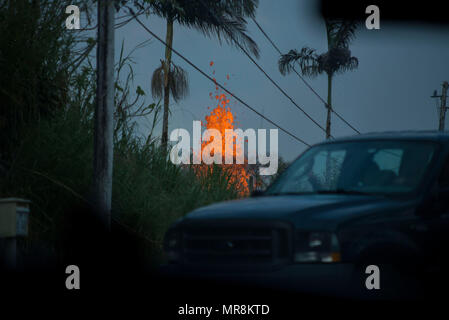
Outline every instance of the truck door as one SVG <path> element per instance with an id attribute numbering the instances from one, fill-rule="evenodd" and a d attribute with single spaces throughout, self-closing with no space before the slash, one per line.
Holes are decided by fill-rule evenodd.
<path id="1" fill-rule="evenodd" d="M 437 203 L 437 208 L 440 213 L 436 229 L 438 242 L 435 245 L 437 249 L 436 253 L 443 261 L 446 266 L 449 266 L 449 200 L 449 156 L 440 174 L 438 183 L 439 185 L 439 191 Z"/>

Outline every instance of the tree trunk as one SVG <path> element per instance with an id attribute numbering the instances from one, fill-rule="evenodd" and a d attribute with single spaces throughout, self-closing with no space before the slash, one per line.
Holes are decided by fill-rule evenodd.
<path id="1" fill-rule="evenodd" d="M 167 19 L 167 24 L 166 41 L 167 45 L 165 51 L 164 74 L 164 100 L 163 123 L 161 143 L 163 149 L 165 150 L 167 149 L 168 135 L 168 128 L 169 106 L 169 97 L 170 93 L 169 80 L 169 76 L 171 61 L 172 50 L 171 49 L 173 41 L 173 20 L 170 18 Z"/>
<path id="2" fill-rule="evenodd" d="M 332 75 L 328 73 L 328 87 L 327 108 L 326 130 L 326 139 L 330 139 L 331 137 L 331 108 L 332 85 Z M 329 151 L 327 152 L 326 163 L 326 175 L 325 179 L 326 181 L 327 189 L 331 189 L 332 171 L 331 156 Z"/>
<path id="3" fill-rule="evenodd" d="M 331 122 L 332 102 L 331 104 L 332 98 L 332 75 L 328 74 L 328 89 L 327 106 L 327 110 L 326 129 L 326 139 L 330 139 L 331 135 Z"/>
<path id="4" fill-rule="evenodd" d="M 94 199 L 97 209 L 101 216 L 100 218 L 108 231 L 110 227 L 111 211 L 112 189 L 113 155 L 113 123 L 114 101 L 114 10 L 113 1 L 98 1 L 98 33 L 97 56 L 97 90 L 96 105 L 94 119 L 94 160 L 93 167 Z"/>
<path id="5" fill-rule="evenodd" d="M 326 139 L 331 139 L 331 122 L 332 100 L 332 73 L 327 73 L 328 79 L 328 89 L 327 104 L 326 133 Z M 330 190 L 331 188 L 332 174 L 331 155 L 329 150 L 326 157 L 326 176 L 325 174 L 326 189 Z M 331 49 L 331 39 L 330 26 L 326 19 L 326 32 L 328 44 L 328 53 Z"/>

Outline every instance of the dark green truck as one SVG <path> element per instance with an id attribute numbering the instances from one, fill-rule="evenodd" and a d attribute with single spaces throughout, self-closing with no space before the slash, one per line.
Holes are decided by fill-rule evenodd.
<path id="1" fill-rule="evenodd" d="M 256 279 L 259 283 L 300 289 L 309 288 L 320 290 L 324 287 L 339 292 L 355 287 L 365 289 L 365 267 L 373 264 L 379 266 L 383 288 L 389 287 L 398 276 L 414 280 L 423 278 L 429 272 L 441 270 L 447 265 L 449 242 L 449 134 L 438 132 L 388 132 L 335 139 L 315 145 L 299 156 L 266 191 L 245 199 L 220 203 L 197 209 L 175 223 L 166 233 L 164 248 L 169 262 L 161 269 L 172 274 L 192 274 L 215 278 L 228 277 L 245 280 Z"/>

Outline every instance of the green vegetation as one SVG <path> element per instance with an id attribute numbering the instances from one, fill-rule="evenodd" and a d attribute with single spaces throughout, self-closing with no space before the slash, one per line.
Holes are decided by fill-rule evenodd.
<path id="1" fill-rule="evenodd" d="M 27 45 L 28 50 L 23 50 L 24 43 L 30 43 L 37 33 L 23 31 L 17 35 L 18 40 L 14 41 L 8 36 L 9 32 L 1 32 L 0 59 L 0 76 L 2 107 L 0 115 L 2 130 L 0 156 L 0 197 L 22 197 L 32 200 L 30 235 L 28 241 L 43 241 L 54 248 L 64 227 L 64 214 L 80 204 L 89 203 L 92 180 L 93 142 L 93 120 L 95 105 L 95 71 L 90 62 L 89 52 L 94 48 L 94 39 L 81 39 L 61 33 L 65 22 L 59 18 L 65 3 L 60 3 L 53 9 L 44 1 L 40 2 L 43 10 L 33 9 L 36 3 L 23 0 L 6 2 L 0 9 L 0 31 L 11 28 L 12 19 L 38 24 L 37 32 L 46 32 L 39 46 Z M 227 173 L 215 167 L 209 174 L 199 177 L 191 168 L 175 166 L 168 160 L 152 130 L 143 136 L 136 129 L 136 121 L 148 120 L 152 129 L 158 121 L 161 107 L 159 103 L 145 103 L 146 94 L 140 86 L 133 90 L 133 63 L 129 55 L 125 57 L 123 44 L 120 59 L 116 66 L 116 102 L 114 138 L 113 219 L 148 240 L 148 245 L 159 248 L 164 232 L 172 222 L 198 206 L 238 197 L 234 186 L 229 184 Z M 15 52 L 20 52 L 30 58 L 23 60 L 15 57 Z M 21 70 L 14 72 L 14 64 L 26 63 Z M 6 124 L 10 119 L 16 121 L 12 126 Z M 21 11 L 16 8 L 20 2 Z M 41 16 L 45 10 L 45 19 Z"/>
<path id="2" fill-rule="evenodd" d="M 5 159 L 11 150 L 18 142 L 23 127 L 36 122 L 43 117 L 49 116 L 67 102 L 68 79 L 67 73 L 70 69 L 71 52 L 76 43 L 72 35 L 64 30 L 64 15 L 59 14 L 64 10 L 67 1 L 58 2 L 45 0 L 39 2 L 19 0 L 15 1 L 0 1 L 0 141 L 1 159 Z"/>

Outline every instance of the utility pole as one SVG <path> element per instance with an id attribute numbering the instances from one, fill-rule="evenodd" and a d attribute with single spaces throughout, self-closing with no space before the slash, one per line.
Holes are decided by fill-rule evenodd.
<path id="1" fill-rule="evenodd" d="M 444 131 L 445 123 L 445 116 L 447 108 L 446 106 L 446 102 L 448 86 L 448 82 L 446 80 L 442 85 L 442 92 L 441 101 L 440 114 L 439 129 L 440 131 Z"/>
<path id="2" fill-rule="evenodd" d="M 448 108 L 446 105 L 447 97 L 447 93 L 449 85 L 447 81 L 444 81 L 442 85 L 442 93 L 441 95 L 437 95 L 437 91 L 435 89 L 434 95 L 430 97 L 435 98 L 440 98 L 439 117 L 439 131 L 444 131 L 445 129 L 445 118 L 446 112 Z"/>
<path id="3" fill-rule="evenodd" d="M 94 183 L 94 199 L 97 211 L 101 215 L 101 219 L 107 229 L 110 230 L 112 189 L 113 151 L 113 124 L 114 102 L 114 11 L 113 0 L 98 0 L 98 30 L 97 53 L 97 95 L 94 125 L 94 161 L 93 165 Z"/>

